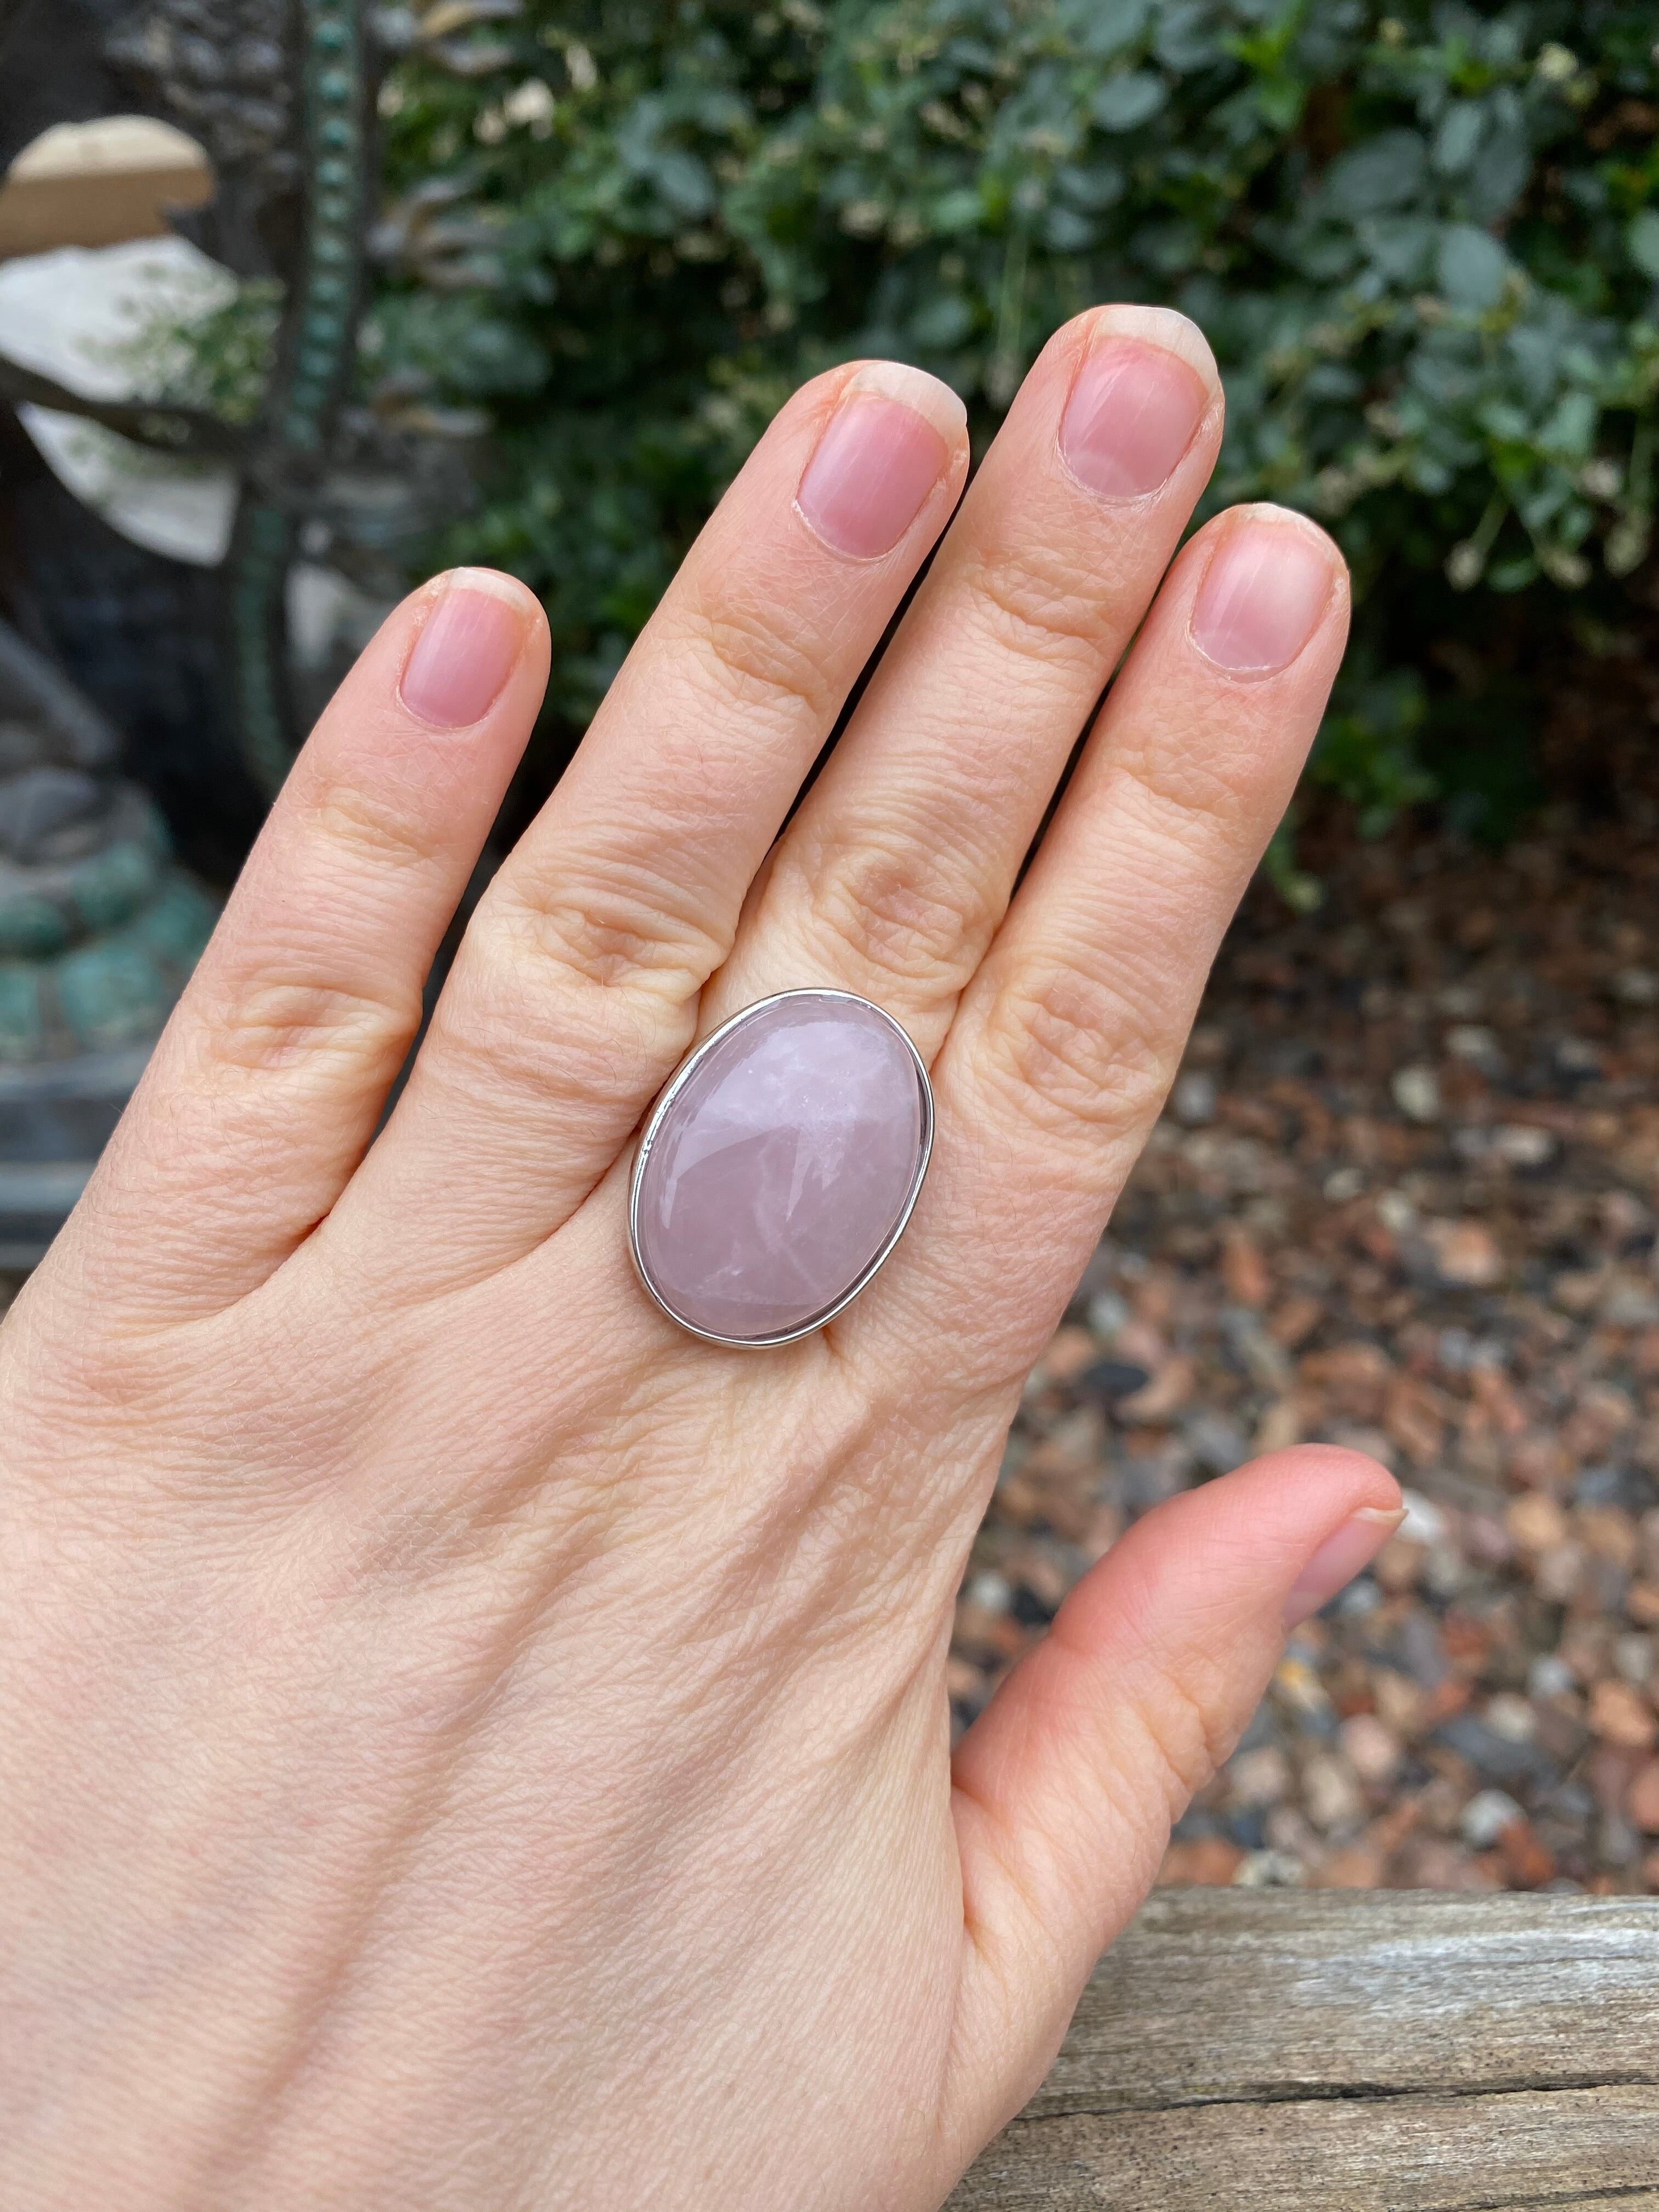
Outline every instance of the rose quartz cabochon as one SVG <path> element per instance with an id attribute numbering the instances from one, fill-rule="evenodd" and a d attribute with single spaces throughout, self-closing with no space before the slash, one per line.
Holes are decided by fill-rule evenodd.
<path id="1" fill-rule="evenodd" d="M 909 1203 L 921 1165 L 926 1115 L 919 1068 L 902 1034 L 877 1009 L 857 1000 L 802 993 L 763 1004 L 738 1021 L 696 1064 L 660 1117 L 639 1176 L 635 1229 L 643 1273 L 677 1317 L 711 1335 L 759 1342 L 801 1328 L 844 1296 L 881 1251 Z"/>

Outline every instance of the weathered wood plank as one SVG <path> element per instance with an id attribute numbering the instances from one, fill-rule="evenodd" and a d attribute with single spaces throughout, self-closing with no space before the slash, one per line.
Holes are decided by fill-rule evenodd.
<path id="1" fill-rule="evenodd" d="M 1490 2212 L 1542 2203 L 1581 2212 L 1613 2202 L 1627 2212 L 1659 2212 L 1659 1899 L 1175 1891 L 1158 1894 L 1097 1970 L 1050 2076 L 1027 2109 L 982 2156 L 951 2199 L 951 2212 Z"/>
<path id="2" fill-rule="evenodd" d="M 1659 1899 L 1395 1893 L 1273 1893 L 1223 1889 L 1160 1892 L 1100 1966 L 1081 2002 L 1062 2053 L 1028 2112 L 1119 2109 L 1313 2093 L 1560 2087 L 1659 2079 Z"/>
<path id="3" fill-rule="evenodd" d="M 1424 2097 L 1200 2107 L 1016 2122 L 975 2168 L 952 2204 L 1009 2212 L 1506 2212 L 1544 2205 L 1581 2212 L 1596 2202 L 1659 2208 L 1659 2102 L 1650 2090 L 1608 2089 L 1433 2100 Z"/>

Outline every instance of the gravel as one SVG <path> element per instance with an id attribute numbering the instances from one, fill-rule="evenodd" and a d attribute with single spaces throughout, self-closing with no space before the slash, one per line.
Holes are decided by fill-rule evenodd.
<path id="1" fill-rule="evenodd" d="M 1164 1881 L 1659 1892 L 1659 847 L 1650 801 L 1607 819 L 1559 806 L 1534 835 L 1496 854 L 1444 837 L 1328 843 L 1320 911 L 1293 919 L 1264 887 L 1254 891 L 1224 949 L 1167 1109 L 1023 1404 L 960 1605 L 951 1676 L 959 1724 L 967 1724 L 1076 1579 L 1139 1512 L 1261 1449 L 1323 1439 L 1374 1452 L 1406 1486 L 1409 1518 L 1371 1571 L 1296 1636 L 1239 1749 L 1180 1822 Z"/>

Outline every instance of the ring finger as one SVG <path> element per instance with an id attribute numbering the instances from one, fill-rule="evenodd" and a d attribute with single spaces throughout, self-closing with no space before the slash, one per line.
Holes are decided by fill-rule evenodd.
<path id="1" fill-rule="evenodd" d="M 916 1219 L 876 1302 L 850 1321 L 902 1344 L 929 1343 L 980 1377 L 1022 1378 L 1048 1335 L 1164 1102 L 1219 939 L 1291 793 L 1322 714 L 1346 639 L 1349 592 L 1340 555 L 1316 525 L 1282 509 L 1235 509 L 1206 526 L 1176 562 L 1106 705 L 1034 865 L 962 1004 L 934 1072 L 939 1130 L 934 1167 Z"/>
<path id="2" fill-rule="evenodd" d="M 1221 391 L 1208 346 L 1193 323 L 1169 309 L 1112 305 L 1079 318 L 1059 332 L 1032 369 L 916 597 L 823 773 L 777 849 L 731 958 L 708 998 L 705 1029 L 772 990 L 823 982 L 875 999 L 906 1025 L 926 1058 L 941 1042 L 957 998 L 984 953 L 1077 737 L 1152 599 L 1212 467 L 1223 423 Z"/>

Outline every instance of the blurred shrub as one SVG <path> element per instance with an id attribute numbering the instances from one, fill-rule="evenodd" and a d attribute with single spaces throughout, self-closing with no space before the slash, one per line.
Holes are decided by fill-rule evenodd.
<path id="1" fill-rule="evenodd" d="M 786 392 L 818 368 L 859 353 L 895 354 L 936 370 L 968 398 L 981 441 L 1049 331 L 1088 303 L 1115 297 L 1173 302 L 1209 333 L 1228 384 L 1228 434 L 1210 503 L 1273 497 L 1313 512 L 1336 531 L 1357 574 L 1359 640 L 1320 746 L 1319 769 L 1374 820 L 1431 790 L 1437 765 L 1423 647 L 1444 631 L 1482 635 L 1501 595 L 1526 594 L 1528 637 L 1642 563 L 1651 534 L 1659 338 L 1659 8 L 1619 0 L 1376 7 L 1339 0 L 782 0 L 753 8 L 697 0 L 441 0 L 380 18 L 403 51 L 381 100 L 392 204 L 379 241 L 386 275 L 368 337 L 376 405 L 441 430 L 491 429 L 481 502 L 441 550 L 514 568 L 546 596 L 556 633 L 555 704 L 576 720 L 590 711 L 708 509 Z"/>
<path id="2" fill-rule="evenodd" d="M 100 355 L 124 371 L 134 389 L 191 408 L 210 411 L 236 427 L 249 423 L 258 412 L 281 319 L 283 287 L 273 279 L 261 278 L 231 285 L 228 295 L 193 307 L 177 302 L 165 291 L 144 307 L 131 331 L 100 349 Z"/>

